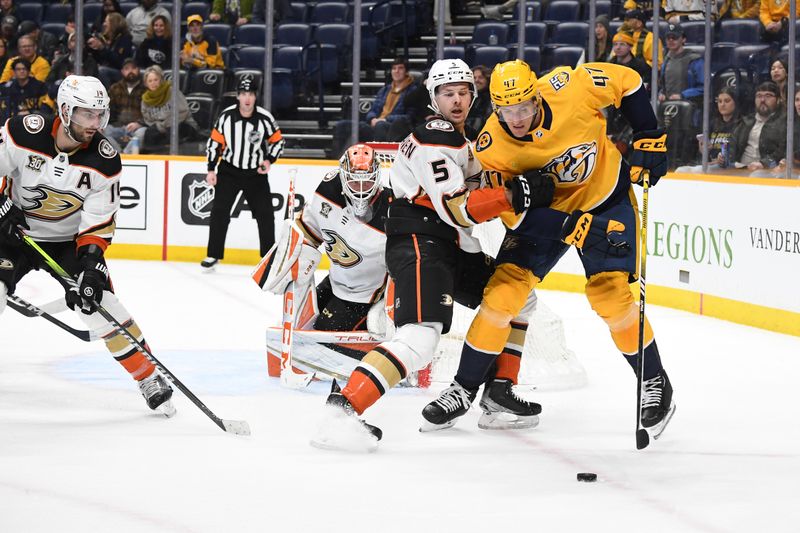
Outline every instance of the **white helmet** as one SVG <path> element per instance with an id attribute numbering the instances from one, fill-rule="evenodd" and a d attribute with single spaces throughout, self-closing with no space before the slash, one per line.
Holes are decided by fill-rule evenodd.
<path id="1" fill-rule="evenodd" d="M 57 99 L 58 112 L 63 124 L 68 127 L 71 123 L 74 109 L 78 107 L 103 111 L 99 128 L 103 129 L 107 126 L 110 114 L 109 109 L 110 99 L 104 86 L 96 77 L 86 76 L 68 75 L 61 83 L 58 90 Z M 62 110 L 62 106 L 66 106 L 66 114 Z"/>
<path id="2" fill-rule="evenodd" d="M 426 84 L 431 100 L 431 107 L 436 113 L 440 112 L 435 97 L 437 88 L 448 83 L 467 83 L 471 85 L 472 98 L 470 108 L 474 102 L 477 91 L 474 81 L 474 76 L 472 71 L 468 65 L 462 60 L 458 59 L 443 59 L 435 62 L 430 69 Z"/>

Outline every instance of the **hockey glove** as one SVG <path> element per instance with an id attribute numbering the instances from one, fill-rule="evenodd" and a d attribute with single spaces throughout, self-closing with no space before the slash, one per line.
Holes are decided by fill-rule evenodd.
<path id="1" fill-rule="evenodd" d="M 631 166 L 630 177 L 632 182 L 641 185 L 643 184 L 642 174 L 643 170 L 649 170 L 650 176 L 650 185 L 655 185 L 666 172 L 668 167 L 666 149 L 667 135 L 664 129 L 639 131 L 633 135 L 632 143 L 633 151 L 629 160 Z"/>
<path id="2" fill-rule="evenodd" d="M 20 208 L 13 204 L 12 200 L 6 195 L 0 194 L 0 241 L 4 242 L 10 245 L 20 244 L 22 241 L 22 235 L 17 227 L 29 229 L 24 213 Z"/>
<path id="3" fill-rule="evenodd" d="M 83 271 L 79 274 L 76 287 L 71 288 L 66 295 L 66 302 L 69 307 L 74 310 L 80 309 L 83 313 L 88 315 L 94 313 L 102 301 L 103 293 L 108 281 L 108 270 L 103 260 L 102 250 L 97 245 L 89 245 L 78 250 L 79 258 Z"/>
<path id="4" fill-rule="evenodd" d="M 631 253 L 631 246 L 624 238 L 625 225 L 621 222 L 581 211 L 577 209 L 565 220 L 560 237 L 562 241 L 577 248 L 583 253 L 599 254 L 604 257 L 610 256 L 615 257 L 625 257 Z"/>
<path id="5" fill-rule="evenodd" d="M 544 175 L 538 170 L 531 170 L 506 181 L 505 185 L 511 192 L 512 198 L 511 202 L 516 215 L 530 208 L 545 207 L 549 206 L 552 201 L 555 187 L 552 179 Z"/>

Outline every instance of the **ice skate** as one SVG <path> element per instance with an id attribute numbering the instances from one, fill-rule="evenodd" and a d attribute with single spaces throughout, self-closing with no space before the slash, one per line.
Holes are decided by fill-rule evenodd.
<path id="1" fill-rule="evenodd" d="M 206 257 L 200 264 L 202 268 L 202 272 L 206 273 L 210 273 L 216 271 L 216 267 L 219 262 L 219 259 L 211 257 Z"/>
<path id="2" fill-rule="evenodd" d="M 479 405 L 483 412 L 478 422 L 479 429 L 524 429 L 536 427 L 540 421 L 538 416 L 541 412 L 541 406 L 537 403 L 527 401 L 517 396 L 513 389 L 513 381 L 506 379 L 495 379 L 485 385 L 483 394 Z"/>
<path id="3" fill-rule="evenodd" d="M 424 420 L 423 424 L 420 428 L 420 432 L 427 432 L 445 429 L 452 427 L 456 422 L 457 418 L 467 413 L 471 406 L 477 395 L 477 389 L 471 390 L 466 389 L 455 381 L 451 385 L 451 386 L 441 392 L 438 398 L 429 404 L 423 409 L 422 413 Z"/>
<path id="4" fill-rule="evenodd" d="M 377 443 L 382 439 L 382 429 L 367 423 L 359 418 L 350 402 L 344 397 L 338 384 L 334 378 L 326 404 L 329 416 L 322 420 L 317 431 L 317 435 L 309 441 L 312 446 L 323 449 L 360 452 L 366 451 L 371 452 L 377 449 Z"/>
<path id="5" fill-rule="evenodd" d="M 157 372 L 153 372 L 150 376 L 138 382 L 139 388 L 148 405 L 152 410 L 157 411 L 168 417 L 172 416 L 177 412 L 170 399 L 173 393 L 172 389 L 163 376 Z"/>
<path id="6" fill-rule="evenodd" d="M 642 401 L 641 423 L 653 439 L 658 439 L 673 416 L 676 407 L 672 399 L 673 390 L 666 372 L 662 369 L 657 376 L 643 382 Z"/>

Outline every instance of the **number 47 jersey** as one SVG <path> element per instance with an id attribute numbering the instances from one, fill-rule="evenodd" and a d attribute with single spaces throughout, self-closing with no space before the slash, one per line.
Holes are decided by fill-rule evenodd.
<path id="1" fill-rule="evenodd" d="M 60 119 L 46 119 L 40 115 L 32 114 L 10 118 L 0 130 L 0 177 L 0 192 L 10 196 L 15 204 L 23 210 L 30 229 L 27 233 L 36 241 L 61 242 L 77 239 L 77 245 L 96 244 L 105 250 L 114 235 L 116 214 L 119 207 L 119 180 L 122 166 L 119 154 L 101 134 L 96 133 L 90 142 L 69 153 L 58 150 L 55 141 L 56 133 L 62 126 Z"/>

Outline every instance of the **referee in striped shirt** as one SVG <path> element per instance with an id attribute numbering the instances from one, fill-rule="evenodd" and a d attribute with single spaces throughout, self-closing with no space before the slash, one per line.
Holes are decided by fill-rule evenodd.
<path id="1" fill-rule="evenodd" d="M 253 79 L 242 79 L 237 88 L 237 105 L 231 106 L 222 111 L 215 124 L 207 144 L 208 173 L 206 179 L 208 184 L 215 187 L 214 201 L 211 212 L 207 258 L 200 263 L 204 270 L 210 272 L 224 256 L 224 248 L 233 202 L 241 190 L 258 225 L 261 256 L 266 255 L 274 242 L 274 223 L 268 175 L 271 166 L 282 153 L 285 142 L 273 117 L 266 109 L 256 106 L 257 87 Z"/>

